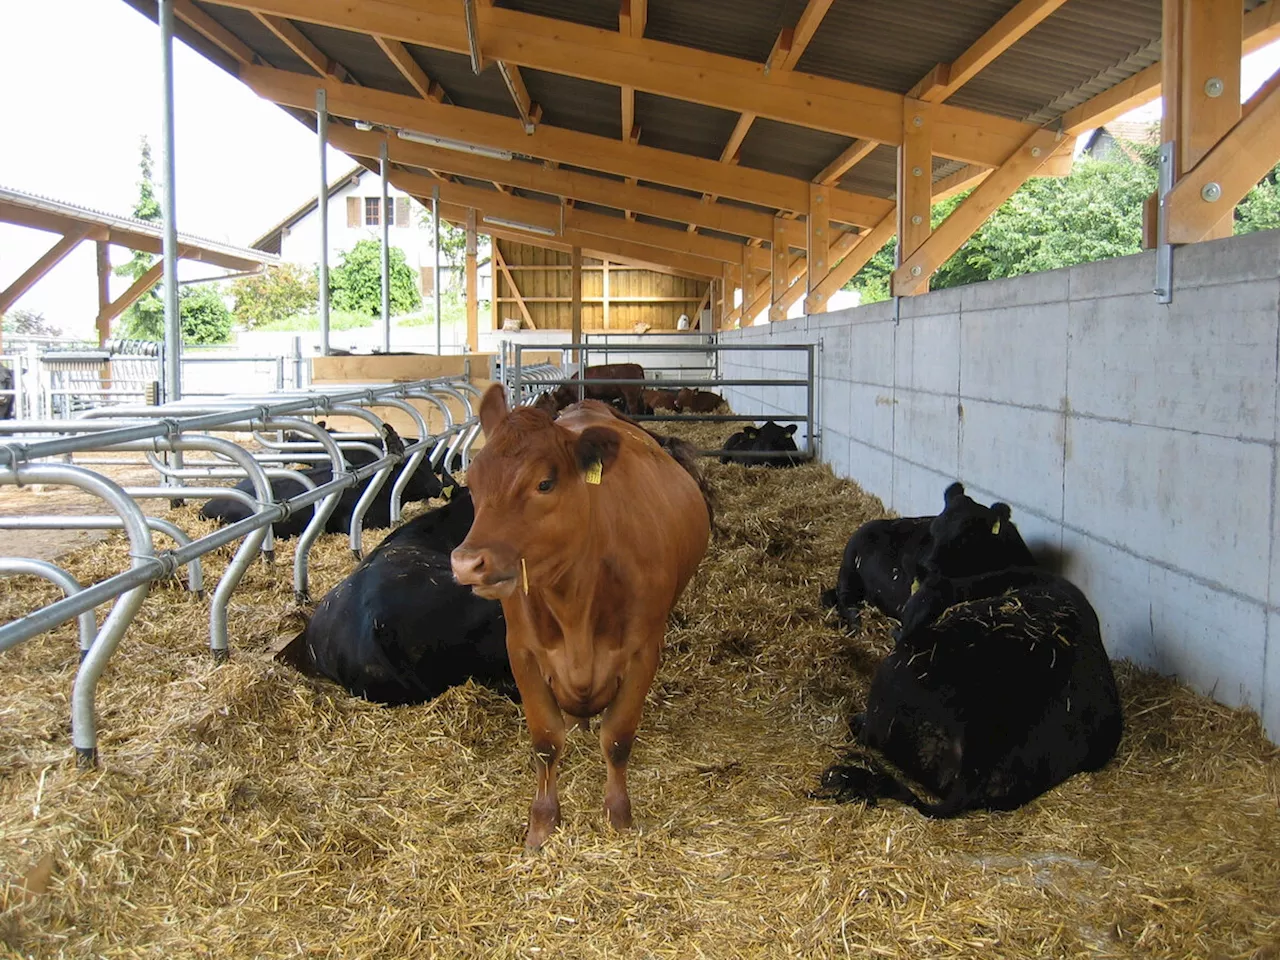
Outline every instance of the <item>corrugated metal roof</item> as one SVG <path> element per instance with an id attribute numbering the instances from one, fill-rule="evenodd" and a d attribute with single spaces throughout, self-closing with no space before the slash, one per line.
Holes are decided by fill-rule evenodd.
<path id="1" fill-rule="evenodd" d="M 495 6 L 601 28 L 617 30 L 618 25 L 619 7 L 618 0 L 497 0 Z"/>
<path id="2" fill-rule="evenodd" d="M 419 96 L 417 92 L 382 51 L 373 38 L 369 35 L 312 24 L 296 23 L 297 29 L 325 55 L 341 63 L 359 84 L 410 96 Z"/>
<path id="3" fill-rule="evenodd" d="M 614 139 L 621 139 L 621 104 L 619 89 L 610 85 L 522 67 L 521 72 L 532 101 L 543 107 L 543 123 Z"/>
<path id="4" fill-rule="evenodd" d="M 732 133 L 739 116 L 735 112 L 641 92 L 635 94 L 635 119 L 641 130 L 640 143 L 647 146 L 718 160 L 724 145 Z"/>
<path id="5" fill-rule="evenodd" d="M 518 118 L 518 112 L 497 69 L 490 67 L 478 75 L 473 73 L 469 56 L 415 45 L 406 45 L 414 59 L 432 81 L 440 84 L 451 103 L 467 108 Z"/>
<path id="6" fill-rule="evenodd" d="M 264 24 L 251 12 L 193 0 L 195 6 L 244 42 L 252 49 L 270 66 L 295 72 L 311 73 L 309 66 L 300 58 Z M 148 12 L 148 16 L 154 17 L 154 13 Z"/>
<path id="7" fill-rule="evenodd" d="M 740 163 L 744 166 L 811 180 L 835 157 L 839 155 L 850 142 L 848 138 L 837 135 L 761 118 L 756 118 L 741 146 Z"/>
<path id="8" fill-rule="evenodd" d="M 678 44 L 715 53 L 762 62 L 766 60 L 780 31 L 794 23 L 804 8 L 804 0 L 759 0 L 751 4 L 739 0 L 649 0 L 646 38 Z"/>

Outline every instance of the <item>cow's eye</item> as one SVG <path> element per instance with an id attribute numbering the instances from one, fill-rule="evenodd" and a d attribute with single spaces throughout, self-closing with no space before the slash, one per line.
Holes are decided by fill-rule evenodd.
<path id="1" fill-rule="evenodd" d="M 538 484 L 538 491 L 544 493 L 550 492 L 555 487 L 555 480 L 552 478 L 546 478 Z"/>

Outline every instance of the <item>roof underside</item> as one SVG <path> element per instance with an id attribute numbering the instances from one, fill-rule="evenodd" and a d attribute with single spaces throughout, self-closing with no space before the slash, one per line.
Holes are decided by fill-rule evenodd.
<path id="1" fill-rule="evenodd" d="M 951 95 L 946 103 L 1008 120 L 1050 125 L 1066 111 L 1160 60 L 1161 0 L 1067 0 Z M 832 0 L 793 70 L 905 95 L 936 65 L 953 63 L 1016 5 L 1015 0 Z M 795 27 L 809 3 L 798 0 L 649 0 L 643 38 L 759 63 L 767 62 L 781 31 Z M 719 162 L 740 118 L 736 111 L 639 91 L 633 100 L 640 145 Z M 622 139 L 621 88 L 544 69 L 520 68 L 531 100 L 541 108 L 541 124 L 617 141 Z M 854 142 L 852 137 L 756 117 L 735 157 L 739 166 L 810 182 Z M 492 61 L 476 76 L 466 54 L 407 43 L 408 54 L 451 105 L 507 117 L 519 116 L 512 97 Z M 345 69 L 348 82 L 379 91 L 417 97 L 414 87 L 369 33 L 293 21 L 293 26 L 327 59 Z M 190 6 L 242 42 L 264 65 L 314 78 L 315 70 L 255 13 L 207 0 L 191 0 Z M 609 30 L 619 29 L 619 0 L 494 0 L 498 8 Z M 881 144 L 841 177 L 838 188 L 882 200 L 893 199 L 896 187 L 896 147 Z M 227 64 L 226 54 L 189 30 L 183 33 L 210 57 Z M 935 157 L 932 173 L 935 181 L 954 173 L 965 164 Z M 153 0 L 125 0 L 152 18 Z M 593 171 L 589 156 L 560 168 Z M 1263 0 L 1242 0 L 1245 11 Z"/>

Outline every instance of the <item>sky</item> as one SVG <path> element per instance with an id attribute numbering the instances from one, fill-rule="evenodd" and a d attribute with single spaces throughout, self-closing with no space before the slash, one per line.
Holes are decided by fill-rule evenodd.
<path id="1" fill-rule="evenodd" d="M 5 4 L 5 29 L 0 32 L 0 119 L 0 185 L 127 216 L 136 201 L 140 137 L 149 137 L 158 173 L 161 165 L 160 41 L 157 26 L 120 0 L 45 0 Z M 318 182 L 315 134 L 177 40 L 174 45 L 178 225 L 181 232 L 245 246 L 316 192 Z M 97 304 L 94 244 L 84 243 L 16 304 L 40 312 L 70 335 L 91 335 Z M 0 224 L 0 290 L 7 286 L 58 239 L 51 234 Z M 1247 96 L 1280 65 L 1279 42 L 1246 58 L 1243 65 L 1243 96 Z M 353 165 L 344 155 L 328 150 L 330 180 Z M 1133 112 L 1133 118 L 1159 118 L 1159 101 Z M 187 265 L 182 276 L 209 275 L 209 267 Z M 113 296 L 124 290 L 128 281 L 114 277 Z M 127 251 L 114 248 L 113 262 L 127 260 Z"/>

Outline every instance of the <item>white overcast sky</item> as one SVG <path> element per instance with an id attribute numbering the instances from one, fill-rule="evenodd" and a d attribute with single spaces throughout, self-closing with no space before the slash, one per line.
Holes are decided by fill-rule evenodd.
<path id="1" fill-rule="evenodd" d="M 129 214 L 136 197 L 139 137 L 149 136 L 159 174 L 161 106 L 159 36 L 154 24 L 120 0 L 42 0 L 36 3 L 4 3 L 5 27 L 0 33 L 0 130 L 0 184 L 114 213 Z M 315 192 L 318 186 L 317 149 L 313 133 L 181 43 L 175 42 L 176 139 L 179 230 L 244 246 Z M 90 334 L 97 306 L 93 244 L 84 244 L 19 301 L 18 306 L 38 310 L 70 334 Z M 9 284 L 54 242 L 53 235 L 0 224 L 0 290 Z M 1274 44 L 1244 61 L 1244 96 L 1250 94 L 1280 63 L 1280 44 Z M 330 179 L 352 166 L 349 158 L 329 150 Z M 1142 109 L 1141 115 L 1158 117 L 1158 102 Z M 114 292 L 122 291 L 126 281 L 115 279 Z M 126 258 L 126 252 L 116 250 L 116 263 Z"/>

